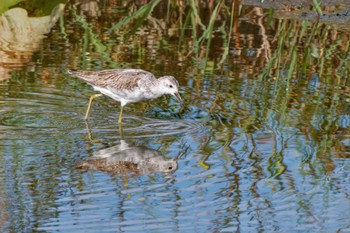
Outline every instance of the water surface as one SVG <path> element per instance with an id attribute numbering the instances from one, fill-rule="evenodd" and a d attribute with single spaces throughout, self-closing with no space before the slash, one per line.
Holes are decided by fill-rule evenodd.
<path id="1" fill-rule="evenodd" d="M 350 220 L 350 159 L 349 28 L 330 22 L 316 22 L 308 18 L 281 17 L 268 9 L 229 2 L 199 4 L 195 1 L 189 1 L 180 6 L 173 2 L 153 1 L 137 3 L 127 1 L 75 2 L 63 5 L 61 0 L 35 11 L 23 3 L 2 13 L 1 22 L 12 22 L 15 28 L 0 27 L 0 159 L 0 230 L 6 232 L 285 232 L 350 232 Z M 118 125 L 119 103 L 107 97 L 98 98 L 94 101 L 88 124 L 83 120 L 90 95 L 95 94 L 90 86 L 66 73 L 67 68 L 96 70 L 116 68 L 139 68 L 147 70 L 158 76 L 172 74 L 180 83 L 180 93 L 185 102 L 183 107 L 171 96 L 125 106 L 122 139 Z M 137 156 L 139 165 L 146 166 L 146 155 L 155 153 L 152 163 L 174 160 L 177 167 L 172 173 L 153 168 L 140 173 L 121 170 L 110 172 L 77 169 L 76 165 L 102 152 L 119 150 L 124 140 L 134 149 L 125 156 Z M 10 18 L 21 13 L 24 20 Z M 35 23 L 36 32 L 28 31 Z"/>

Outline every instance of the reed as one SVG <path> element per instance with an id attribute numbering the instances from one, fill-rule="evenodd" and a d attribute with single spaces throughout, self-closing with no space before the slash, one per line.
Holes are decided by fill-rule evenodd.
<path id="1" fill-rule="evenodd" d="M 94 46 L 94 50 L 101 55 L 102 59 L 102 61 L 108 63 L 111 68 L 118 68 L 120 67 L 118 63 L 117 63 L 113 60 L 108 48 L 101 40 L 98 34 L 95 33 L 91 26 L 86 20 L 84 17 L 77 13 L 76 7 L 71 5 L 70 9 L 72 12 L 77 22 L 79 22 L 81 26 L 85 31 L 83 39 L 84 42 L 83 45 L 82 57 L 83 61 L 83 68 L 87 69 L 86 56 L 86 55 L 89 49 L 89 45 L 91 44 Z"/>
<path id="2" fill-rule="evenodd" d="M 321 16 L 323 13 L 320 5 L 317 0 L 312 0 L 312 2 L 319 16 Z"/>
<path id="3" fill-rule="evenodd" d="M 107 32 L 107 33 L 111 33 L 113 31 L 117 30 L 123 26 L 127 25 L 136 20 L 136 25 L 132 28 L 125 32 L 123 33 L 135 32 L 142 24 L 146 18 L 150 16 L 150 15 L 153 11 L 155 7 L 159 4 L 160 0 L 152 0 L 152 1 L 142 7 L 131 15 L 127 17 L 121 21 L 111 27 Z"/>

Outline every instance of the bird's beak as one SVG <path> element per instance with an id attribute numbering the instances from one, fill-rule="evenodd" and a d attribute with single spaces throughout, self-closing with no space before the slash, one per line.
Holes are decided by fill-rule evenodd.
<path id="1" fill-rule="evenodd" d="M 177 92 L 176 91 L 173 95 L 175 96 L 178 101 L 179 101 L 182 105 L 183 101 L 179 93 Z"/>

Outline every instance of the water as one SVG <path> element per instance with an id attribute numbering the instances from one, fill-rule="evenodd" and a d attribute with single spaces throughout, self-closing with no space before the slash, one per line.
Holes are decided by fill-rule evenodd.
<path id="1" fill-rule="evenodd" d="M 147 7 L 155 6 L 151 16 L 128 22 L 118 28 L 114 25 L 141 9 L 147 9 L 128 1 L 57 5 L 59 1 L 51 6 L 35 6 L 51 13 L 51 20 L 39 23 L 45 29 L 32 37 L 26 34 L 28 19 L 21 22 L 21 40 L 1 35 L 13 35 L 1 27 L 0 51 L 2 57 L 0 69 L 0 228 L 2 232 L 261 232 L 350 232 L 349 177 L 350 166 L 349 63 L 349 29 L 344 25 L 316 23 L 308 20 L 274 18 L 267 9 L 243 6 L 239 15 L 235 10 L 230 31 L 231 2 L 225 2 L 218 14 L 209 37 L 199 40 L 205 31 L 197 20 L 191 21 L 190 5 L 182 6 L 152 1 Z M 186 103 L 182 106 L 171 96 L 125 106 L 123 118 L 123 138 L 118 125 L 119 104 L 108 97 L 97 98 L 93 103 L 88 124 L 83 120 L 90 95 L 95 94 L 91 87 L 66 73 L 65 68 L 100 70 L 120 67 L 141 68 L 152 72 L 157 76 L 172 74 L 179 80 L 181 94 Z M 109 172 L 77 169 L 78 164 L 106 151 L 124 155 L 134 161 L 143 172 L 135 172 L 126 169 Z M 209 30 L 210 18 L 215 12 L 215 4 L 211 7 L 205 4 L 197 8 L 203 24 Z M 175 160 L 177 168 L 171 172 L 148 166 L 150 161 L 152 165 Z M 119 149 L 126 142 L 130 150 Z"/>

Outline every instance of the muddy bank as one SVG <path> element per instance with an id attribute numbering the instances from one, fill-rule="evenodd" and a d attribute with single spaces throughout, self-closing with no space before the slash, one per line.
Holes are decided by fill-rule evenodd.
<path id="1" fill-rule="evenodd" d="M 311 0 L 242 0 L 242 4 L 246 5 L 259 6 L 263 8 L 268 8 L 281 9 L 281 10 L 285 9 L 289 7 L 312 7 L 313 5 Z M 321 7 L 333 6 L 337 6 L 344 5 L 344 8 L 350 2 L 347 0 L 323 0 L 321 4 L 320 3 Z"/>
<path id="2" fill-rule="evenodd" d="M 323 13 L 320 16 L 315 9 L 315 8 L 310 0 L 283 0 L 279 1 L 273 0 L 244 0 L 241 4 L 248 6 L 255 6 L 260 7 L 266 9 L 274 9 L 273 15 L 275 18 L 292 19 L 297 19 L 308 20 L 316 22 L 325 23 L 335 24 L 339 27 L 350 29 L 349 23 L 350 21 L 350 5 L 348 4 L 348 0 L 324 0 L 320 5 Z"/>

